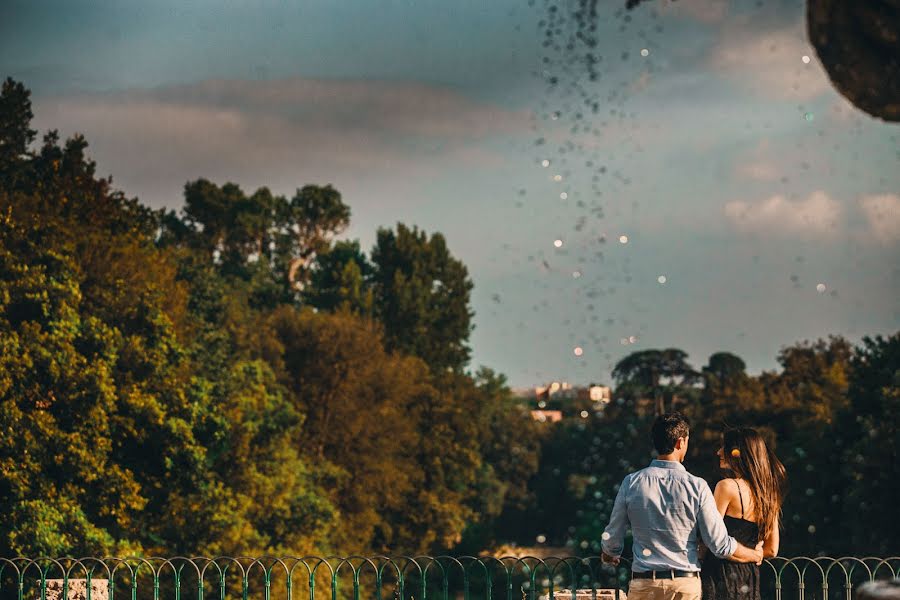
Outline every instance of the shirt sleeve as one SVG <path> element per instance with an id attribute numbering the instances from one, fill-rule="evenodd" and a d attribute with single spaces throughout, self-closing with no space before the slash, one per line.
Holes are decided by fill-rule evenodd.
<path id="1" fill-rule="evenodd" d="M 601 544 L 603 552 L 611 556 L 619 557 L 623 551 L 625 534 L 628 521 L 626 501 L 627 490 L 630 476 L 627 476 L 623 481 L 618 490 L 611 514 L 609 523 L 604 531 Z"/>
<path id="2" fill-rule="evenodd" d="M 720 559 L 725 559 L 733 555 L 737 548 L 737 542 L 733 537 L 729 536 L 723 519 L 718 510 L 709 488 L 704 481 L 699 485 L 700 491 L 700 509 L 698 523 L 699 534 L 704 542 L 713 554 Z"/>

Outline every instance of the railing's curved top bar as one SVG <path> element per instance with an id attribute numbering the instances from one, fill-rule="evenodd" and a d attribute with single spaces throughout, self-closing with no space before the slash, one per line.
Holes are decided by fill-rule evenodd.
<path id="1" fill-rule="evenodd" d="M 358 600 L 365 597 L 377 600 L 448 600 L 457 596 L 465 600 L 589 600 L 616 598 L 628 588 L 630 564 L 626 559 L 616 568 L 602 563 L 599 557 L 475 556 L 289 556 L 219 557 L 31 557 L 0 558 L 0 598 L 47 600 L 66 598 L 77 584 L 85 590 L 87 600 L 104 600 L 172 597 L 221 599 L 230 597 L 299 600 Z M 828 598 L 830 589 L 850 599 L 853 589 L 868 581 L 900 578 L 900 557 L 846 557 L 779 557 L 766 561 L 761 568 L 762 585 L 773 598 L 815 597 Z"/>

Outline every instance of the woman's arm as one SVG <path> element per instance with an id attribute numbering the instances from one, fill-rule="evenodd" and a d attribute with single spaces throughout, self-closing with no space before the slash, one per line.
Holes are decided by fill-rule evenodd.
<path id="1" fill-rule="evenodd" d="M 764 541 L 763 550 L 764 557 L 769 558 L 777 556 L 779 550 L 780 538 L 778 523 L 776 522 L 774 527 L 767 537 Z"/>

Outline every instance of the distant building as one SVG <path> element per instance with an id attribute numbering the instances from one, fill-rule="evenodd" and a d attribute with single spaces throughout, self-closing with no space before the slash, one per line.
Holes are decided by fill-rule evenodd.
<path id="1" fill-rule="evenodd" d="M 536 410 L 531 410 L 531 415 L 534 420 L 540 422 L 550 422 L 552 423 L 561 421 L 563 417 L 561 410 L 542 410 L 538 409 Z"/>
<path id="2" fill-rule="evenodd" d="M 603 404 L 608 404 L 611 400 L 611 388 L 607 386 L 591 385 L 589 388 L 589 399 L 595 402 L 599 402 Z"/>
<path id="3" fill-rule="evenodd" d="M 603 410 L 611 400 L 611 387 L 591 383 L 587 386 L 579 386 L 563 381 L 552 381 L 544 385 L 539 385 L 532 388 L 517 388 L 512 392 L 524 402 L 530 405 L 532 416 L 535 420 L 543 422 L 557 422 L 563 418 L 577 415 L 584 418 L 586 412 L 591 411 L 595 412 Z"/>
<path id="4" fill-rule="evenodd" d="M 572 399 L 589 400 L 606 404 L 610 402 L 611 398 L 611 387 L 594 384 L 587 386 L 575 386 L 567 382 L 554 381 L 546 385 L 535 386 L 533 389 L 535 399 L 539 401 L 552 399 L 557 400 Z M 519 389 L 519 393 L 523 398 L 526 394 L 524 389 Z"/>

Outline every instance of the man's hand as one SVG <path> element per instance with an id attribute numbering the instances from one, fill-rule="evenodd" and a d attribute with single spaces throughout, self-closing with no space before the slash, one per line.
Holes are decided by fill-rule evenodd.
<path id="1" fill-rule="evenodd" d="M 610 565 L 618 566 L 620 562 L 620 558 L 612 556 L 602 551 L 601 555 L 601 559 L 604 564 L 612 564 Z"/>
<path id="2" fill-rule="evenodd" d="M 760 565 L 762 562 L 764 556 L 762 548 L 764 544 L 758 543 L 755 548 L 750 548 L 742 544 L 738 543 L 734 553 L 727 559 L 740 563 L 753 563 Z"/>

